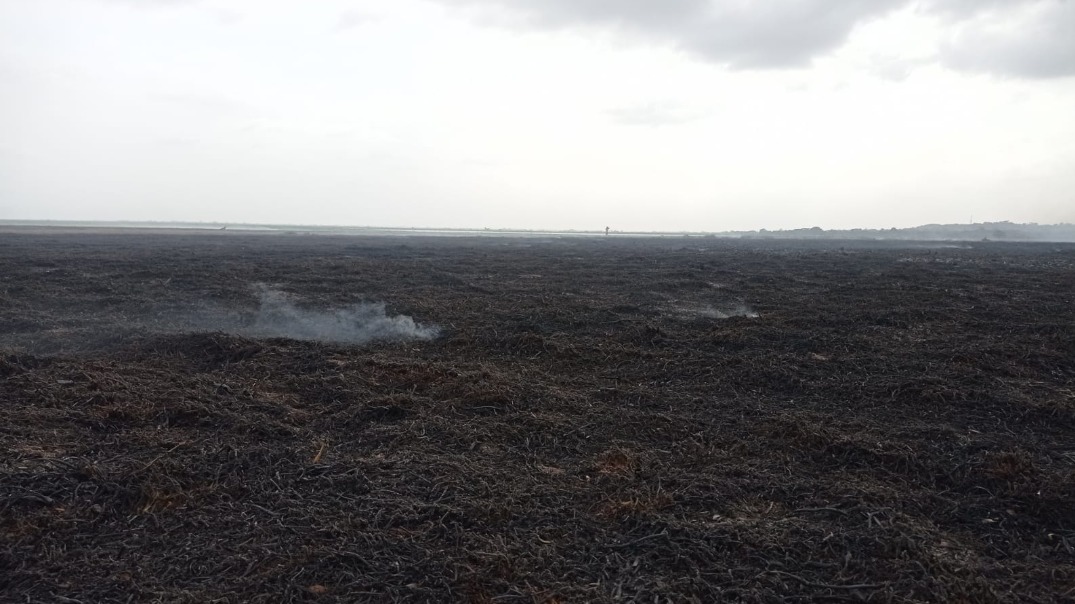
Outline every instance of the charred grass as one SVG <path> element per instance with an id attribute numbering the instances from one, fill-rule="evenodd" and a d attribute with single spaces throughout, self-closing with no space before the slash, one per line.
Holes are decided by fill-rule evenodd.
<path id="1" fill-rule="evenodd" d="M 0 601 L 473 601 L 477 602 L 684 601 L 1058 602 L 1075 600 L 1075 252 L 1059 246 L 983 244 L 955 249 L 749 243 L 693 238 L 655 240 L 378 238 L 10 232 L 0 242 Z M 254 282 L 275 283 L 314 306 L 346 305 L 360 296 L 444 329 L 438 340 L 348 346 L 185 330 L 177 318 L 204 304 L 250 306 Z M 758 317 L 683 311 L 745 307 Z"/>

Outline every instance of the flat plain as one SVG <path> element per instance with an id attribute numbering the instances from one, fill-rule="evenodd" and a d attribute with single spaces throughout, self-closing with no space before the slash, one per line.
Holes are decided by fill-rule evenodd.
<path id="1" fill-rule="evenodd" d="M 1075 244 L 800 242 L 683 237 L 349 237 L 238 233 L 10 228 L 0 234 L 0 600 L 14 602 L 404 601 L 543 602 L 1054 602 L 1075 601 Z M 298 309 L 321 317 L 366 300 L 440 331 L 434 339 L 327 342 L 249 335 L 234 317 L 256 316 L 266 286 L 287 294 Z"/>

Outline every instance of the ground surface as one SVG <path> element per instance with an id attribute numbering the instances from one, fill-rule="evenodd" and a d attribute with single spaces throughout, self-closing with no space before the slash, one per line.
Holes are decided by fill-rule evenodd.
<path id="1" fill-rule="evenodd" d="M 1075 246 L 978 243 L 967 246 L 741 243 L 710 239 L 348 238 L 237 234 L 9 232 L 0 233 L 0 600 L 15 602 L 208 601 L 743 602 L 1075 602 Z M 184 330 L 193 309 L 255 308 L 257 283 L 274 284 L 310 309 L 331 309 L 365 298 L 444 330 L 437 340 L 347 345 Z"/>

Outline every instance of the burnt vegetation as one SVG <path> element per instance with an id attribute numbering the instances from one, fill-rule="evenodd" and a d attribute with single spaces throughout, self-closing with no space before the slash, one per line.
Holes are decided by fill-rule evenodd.
<path id="1" fill-rule="evenodd" d="M 0 600 L 24 602 L 205 601 L 744 602 L 1075 602 L 1075 245 L 983 243 L 947 248 L 906 243 L 742 242 L 703 238 L 627 239 L 292 237 L 282 235 L 12 232 L 0 237 Z M 442 329 L 433 341 L 379 341 L 361 347 L 185 329 L 197 308 L 255 306 L 254 283 L 273 283 L 314 309 L 369 300 Z"/>

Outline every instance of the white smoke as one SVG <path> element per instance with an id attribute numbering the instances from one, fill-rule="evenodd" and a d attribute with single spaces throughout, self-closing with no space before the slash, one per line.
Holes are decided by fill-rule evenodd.
<path id="1" fill-rule="evenodd" d="M 354 304 L 340 308 L 321 310 L 302 308 L 297 305 L 294 296 L 275 288 L 258 284 L 259 307 L 256 312 L 239 314 L 219 322 L 213 321 L 203 327 L 250 337 L 277 337 L 301 340 L 357 344 L 361 344 L 377 340 L 397 341 L 402 340 L 431 340 L 439 335 L 439 327 L 432 325 L 420 325 L 407 315 L 387 315 L 384 302 Z"/>
<path id="2" fill-rule="evenodd" d="M 0 330 L 0 349 L 44 355 L 92 352 L 123 345 L 131 339 L 148 334 L 180 334 L 194 332 L 218 332 L 249 338 L 277 338 L 361 345 L 374 341 L 399 341 L 432 340 L 440 334 L 439 326 L 417 323 L 407 315 L 389 315 L 383 302 L 363 302 L 336 308 L 317 309 L 299 305 L 297 297 L 272 286 L 254 284 L 258 302 L 256 308 L 243 308 L 207 301 L 163 304 L 151 311 L 120 313 L 103 312 L 89 317 L 63 314 L 48 317 L 41 325 L 19 330 Z"/>
<path id="3" fill-rule="evenodd" d="M 708 305 L 698 309 L 697 314 L 704 317 L 715 319 L 725 319 L 733 317 L 742 317 L 755 318 L 759 316 L 757 312 L 753 311 L 750 307 L 744 304 L 738 304 L 734 306 L 721 309 Z"/>

